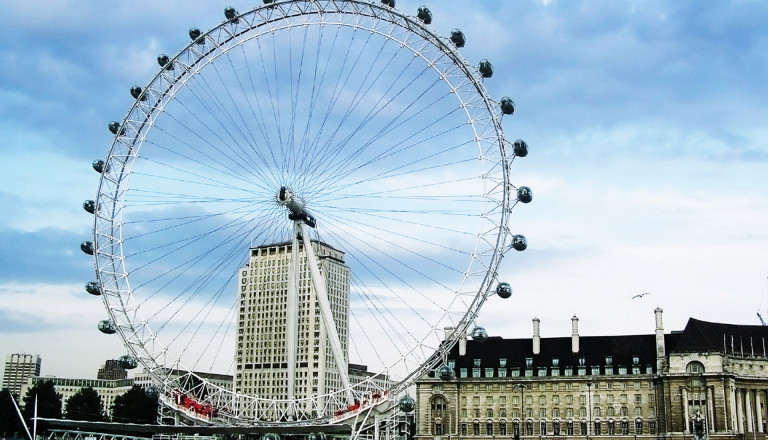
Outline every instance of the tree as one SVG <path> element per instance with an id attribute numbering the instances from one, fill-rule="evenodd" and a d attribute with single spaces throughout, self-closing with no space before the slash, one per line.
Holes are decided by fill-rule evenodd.
<path id="1" fill-rule="evenodd" d="M 154 424 L 157 422 L 158 404 L 157 396 L 148 395 L 139 385 L 135 385 L 125 393 L 115 398 L 112 408 L 112 415 L 113 421 L 120 422 Z"/>
<path id="2" fill-rule="evenodd" d="M 23 399 L 24 407 L 23 414 L 27 424 L 30 428 L 33 424 L 32 419 L 35 413 L 35 408 L 37 405 L 37 416 L 40 418 L 51 418 L 60 419 L 62 415 L 62 400 L 61 395 L 56 392 L 53 381 L 49 380 L 43 380 L 35 382 L 32 387 L 28 389 L 26 394 Z M 38 423 L 38 429 L 45 429 L 45 427 Z"/>
<path id="3" fill-rule="evenodd" d="M 13 437 L 14 433 L 21 432 L 24 430 L 20 425 L 20 421 L 16 409 L 12 400 L 15 400 L 15 396 L 5 387 L 0 393 L 0 434 L 4 438 Z"/>
<path id="4" fill-rule="evenodd" d="M 65 412 L 66 418 L 74 420 L 95 421 L 101 421 L 105 420 L 103 409 L 103 404 L 101 396 L 91 387 L 85 387 L 67 399 L 65 406 Z"/>

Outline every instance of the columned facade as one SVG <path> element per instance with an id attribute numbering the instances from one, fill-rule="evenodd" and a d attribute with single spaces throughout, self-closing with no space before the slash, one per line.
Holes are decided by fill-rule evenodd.
<path id="1" fill-rule="evenodd" d="M 768 327 L 719 324 L 690 319 L 684 331 L 664 334 L 661 322 L 661 309 L 656 309 L 656 334 L 628 336 L 579 336 L 576 321 L 572 337 L 544 338 L 539 337 L 539 321 L 535 319 L 532 339 L 505 339 L 491 337 L 484 341 L 463 341 L 445 360 L 453 375 L 450 379 L 432 373 L 417 382 L 417 437 L 424 440 L 447 439 L 494 440 L 498 438 L 524 439 L 565 438 L 609 438 L 701 440 L 706 439 L 765 440 L 768 417 L 766 402 L 768 398 L 768 353 L 763 348 L 768 337 Z M 749 352 L 740 348 L 750 346 Z"/>

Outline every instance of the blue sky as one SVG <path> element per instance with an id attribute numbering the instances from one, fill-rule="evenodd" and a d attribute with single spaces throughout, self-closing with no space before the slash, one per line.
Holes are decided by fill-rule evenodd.
<path id="1" fill-rule="evenodd" d="M 429 3 L 434 19 L 432 29 L 444 35 L 459 27 L 468 39 L 462 55 L 472 63 L 487 57 L 496 70 L 486 85 L 495 99 L 508 95 L 516 102 L 516 113 L 504 126 L 507 139 L 524 138 L 532 151 L 514 164 L 512 182 L 533 188 L 534 202 L 514 210 L 511 227 L 528 238 L 529 250 L 506 256 L 500 274 L 515 289 L 511 300 L 491 299 L 477 319 L 494 336 L 529 337 L 532 317 L 540 318 L 543 337 L 570 335 L 570 316 L 578 315 L 582 335 L 652 333 L 654 307 L 663 307 L 666 330 L 681 330 L 689 317 L 725 323 L 759 324 L 755 311 L 768 309 L 768 118 L 766 73 L 768 69 L 768 5 L 758 1 L 703 2 L 453 1 Z M 188 43 L 188 27 L 206 29 L 218 24 L 229 4 L 242 12 L 257 5 L 252 2 L 170 1 L 111 4 L 60 0 L 42 3 L 6 1 L 0 19 L 0 134 L 0 356 L 18 351 L 41 354 L 44 374 L 94 377 L 99 364 L 124 352 L 118 340 L 99 334 L 94 325 L 106 316 L 99 300 L 82 291 L 83 282 L 93 279 L 93 262 L 77 248 L 89 235 L 93 220 L 81 209 L 82 200 L 94 198 L 99 180 L 89 162 L 104 157 L 112 139 L 106 123 L 123 118 L 132 103 L 129 87 L 147 82 L 157 71 L 156 55 L 175 53 Z M 414 14 L 421 2 L 398 0 L 397 8 Z M 652 293 L 638 300 L 631 297 L 643 291 Z"/>

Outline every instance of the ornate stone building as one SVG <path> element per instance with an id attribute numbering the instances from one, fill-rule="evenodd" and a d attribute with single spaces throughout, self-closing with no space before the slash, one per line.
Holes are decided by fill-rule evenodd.
<path id="1" fill-rule="evenodd" d="M 572 333 L 570 337 L 540 338 L 539 319 L 533 319 L 533 334 L 531 339 L 503 339 L 498 337 L 476 340 L 463 340 L 450 352 L 445 365 L 417 383 L 416 438 L 427 439 L 559 438 L 579 437 L 608 438 L 619 436 L 641 439 L 671 438 L 697 440 L 709 437 L 727 439 L 765 439 L 768 380 L 767 327 L 721 324 L 690 319 L 684 330 L 665 334 L 662 322 L 662 309 L 655 309 L 655 333 L 643 335 L 607 336 L 580 336 L 578 330 L 578 318 L 572 317 Z"/>

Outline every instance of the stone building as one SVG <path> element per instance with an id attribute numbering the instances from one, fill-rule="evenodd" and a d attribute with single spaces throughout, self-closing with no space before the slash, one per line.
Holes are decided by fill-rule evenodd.
<path id="1" fill-rule="evenodd" d="M 568 337 L 541 338 L 538 319 L 533 319 L 533 336 L 529 339 L 479 338 L 475 340 L 462 339 L 447 357 L 447 364 L 417 382 L 416 438 L 471 438 L 475 439 L 569 437 L 609 438 L 614 437 L 700 439 L 707 437 L 764 439 L 766 430 L 766 399 L 768 391 L 768 355 L 766 349 L 768 327 L 721 324 L 690 319 L 684 330 L 664 334 L 661 309 L 655 309 L 655 333 L 640 335 L 606 336 L 581 336 L 578 331 L 578 317 L 572 317 L 572 335 Z"/>

